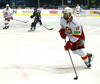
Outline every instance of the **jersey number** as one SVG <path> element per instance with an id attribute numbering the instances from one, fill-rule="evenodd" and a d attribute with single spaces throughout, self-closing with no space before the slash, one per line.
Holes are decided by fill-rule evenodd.
<path id="1" fill-rule="evenodd" d="M 79 30 L 79 25 L 77 28 L 76 26 L 76 30 Z"/>

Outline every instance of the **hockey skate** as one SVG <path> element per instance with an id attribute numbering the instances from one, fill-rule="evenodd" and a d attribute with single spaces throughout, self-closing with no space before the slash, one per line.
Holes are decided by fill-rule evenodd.
<path id="1" fill-rule="evenodd" d="M 87 53 L 88 54 L 88 58 L 90 65 L 92 63 L 94 56 L 93 54 Z"/>
<path id="2" fill-rule="evenodd" d="M 3 29 L 8 29 L 9 27 L 10 26 L 7 26 L 3 27 Z"/>
<path id="3" fill-rule="evenodd" d="M 34 30 L 32 27 L 29 31 L 28 29 L 28 32 L 31 32 L 35 31 L 35 27 Z"/>
<path id="4" fill-rule="evenodd" d="M 88 62 L 84 62 L 87 67 L 90 68 L 91 66 L 92 65 Z"/>
<path id="5" fill-rule="evenodd" d="M 90 68 L 91 66 L 92 60 L 93 62 L 94 55 L 89 53 L 87 53 L 88 57 L 88 62 L 85 62 L 86 66 Z"/>

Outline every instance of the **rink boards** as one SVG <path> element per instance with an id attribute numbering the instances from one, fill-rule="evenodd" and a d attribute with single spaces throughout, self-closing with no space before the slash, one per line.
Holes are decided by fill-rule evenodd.
<path id="1" fill-rule="evenodd" d="M 60 9 L 39 9 L 39 11 L 40 11 L 42 16 L 62 16 L 62 11 L 64 10 Z M 32 15 L 33 11 L 33 9 L 12 9 L 14 17 L 15 16 L 28 16 Z M 100 17 L 100 10 L 86 10 L 82 9 L 80 13 L 80 16 L 85 16 L 96 17 Z M 0 16 L 3 16 L 2 11 L 3 13 L 3 9 L 0 9 Z M 73 9 L 73 14 L 76 15 L 76 11 L 74 10 Z"/>

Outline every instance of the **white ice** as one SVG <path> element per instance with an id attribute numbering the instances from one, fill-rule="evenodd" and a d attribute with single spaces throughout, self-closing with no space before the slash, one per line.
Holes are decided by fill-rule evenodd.
<path id="1" fill-rule="evenodd" d="M 60 17 L 58 16 L 42 16 L 42 20 L 43 24 L 49 28 L 54 28 L 54 29 L 50 31 L 45 29 L 44 27 L 38 24 L 35 32 L 27 32 L 30 28 L 31 22 L 34 21 L 28 17 L 30 16 L 14 16 L 15 19 L 24 20 L 24 21 L 29 20 L 29 22 L 25 24 L 25 23 L 18 22 L 14 20 L 10 22 L 10 28 L 7 30 L 3 30 L 4 24 L 4 20 L 2 16 L 0 16 L 0 84 L 100 84 L 100 56 L 99 58 L 100 52 L 100 17 L 80 17 L 80 20 L 83 26 L 84 32 L 85 30 L 86 39 L 85 43 L 86 49 L 86 51 L 95 54 L 91 69 L 86 68 L 86 67 L 82 59 L 77 55 L 75 55 L 70 51 L 72 57 L 74 62 L 79 79 L 77 80 L 72 80 L 75 76 L 68 53 L 68 52 L 64 50 L 64 46 L 65 44 L 64 40 L 60 38 L 58 31 L 60 28 Z"/>

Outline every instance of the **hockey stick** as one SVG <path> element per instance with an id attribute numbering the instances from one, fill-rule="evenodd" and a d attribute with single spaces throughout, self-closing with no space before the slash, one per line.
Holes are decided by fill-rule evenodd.
<path id="1" fill-rule="evenodd" d="M 68 53 L 72 64 L 76 77 L 74 77 L 74 80 L 77 80 L 78 78 L 78 77 L 74 64 L 70 53 L 68 49 Z M 65 38 L 65 42 L 66 44 L 66 40 Z"/>
<path id="2" fill-rule="evenodd" d="M 14 19 L 14 20 L 25 23 L 30 22 L 27 20 L 28 21 L 23 21 L 16 19 Z"/>
<path id="3" fill-rule="evenodd" d="M 48 30 L 53 30 L 53 28 L 50 28 L 50 29 L 43 25 L 42 26 Z M 34 20 L 36 19 L 34 18 L 33 18 Z"/>
<path id="4" fill-rule="evenodd" d="M 53 28 L 48 28 L 46 27 L 47 26 L 41 25 L 48 30 L 53 30 Z"/>

